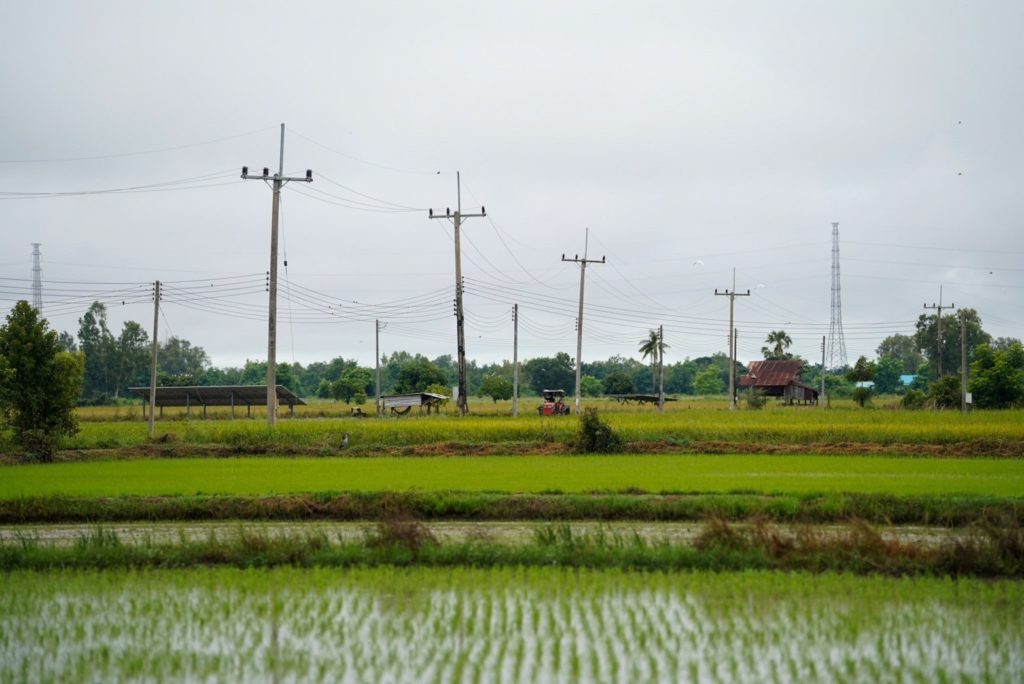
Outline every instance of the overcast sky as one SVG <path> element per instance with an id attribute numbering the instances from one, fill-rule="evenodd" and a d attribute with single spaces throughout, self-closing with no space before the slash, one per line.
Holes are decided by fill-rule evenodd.
<path id="1" fill-rule="evenodd" d="M 217 366 L 266 358 L 266 272 L 269 268 L 271 191 L 261 180 L 240 180 L 240 167 L 277 169 L 280 123 L 286 123 L 284 171 L 293 176 L 312 168 L 314 183 L 286 185 L 282 201 L 279 361 L 323 361 L 339 355 L 373 365 L 374 319 L 385 321 L 381 350 L 455 354 L 454 253 L 449 222 L 428 219 L 426 208 L 456 207 L 456 170 L 461 170 L 463 211 L 487 210 L 488 217 L 467 219 L 463 231 L 468 356 L 484 362 L 512 358 L 512 303 L 521 305 L 520 358 L 574 351 L 579 267 L 559 259 L 583 253 L 589 227 L 589 257 L 608 259 L 587 269 L 583 360 L 636 354 L 648 329 L 664 323 L 671 361 L 727 350 L 728 300 L 713 290 L 735 287 L 752 295 L 735 301 L 740 360 L 756 359 L 770 329 L 790 332 L 795 352 L 816 361 L 830 323 L 831 222 L 840 223 L 843 320 L 848 360 L 873 352 L 885 335 L 911 332 L 924 303 L 947 302 L 977 308 L 989 333 L 1024 338 L 1023 128 L 1024 3 L 1016 2 L 336 2 L 0 2 L 0 19 L 0 306 L 31 297 L 32 242 L 41 242 L 45 313 L 55 328 L 77 333 L 78 318 L 96 297 L 108 304 L 114 333 L 130 318 L 152 328 L 151 282 L 167 281 L 159 336 L 180 335 L 205 348 Z M 26 195 L 126 188 L 146 190 L 88 195 Z"/>

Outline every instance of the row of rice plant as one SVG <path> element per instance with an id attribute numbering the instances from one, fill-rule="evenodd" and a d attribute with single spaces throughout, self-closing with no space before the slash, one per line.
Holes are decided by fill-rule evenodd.
<path id="1" fill-rule="evenodd" d="M 620 491 L 675 492 L 785 492 L 794 493 L 851 492 L 905 495 L 965 494 L 1020 498 L 1024 488 L 1024 459 L 928 459 L 881 457 L 838 458 L 825 456 L 677 455 L 648 455 L 429 457 L 306 458 L 142 459 L 11 466 L 0 469 L 0 499 L 63 495 L 81 497 L 194 495 L 199 494 L 248 495 L 356 491 L 481 491 L 517 493 Z"/>
<path id="2" fill-rule="evenodd" d="M 0 590 L 0 682 L 165 680 L 478 682 L 617 681 L 871 681 L 1014 681 L 1024 669 L 1024 587 L 1021 583 L 766 573 L 654 573 L 545 569 L 384 569 L 256 570 L 210 569 L 187 571 L 12 572 L 5 575 Z"/>
<path id="3" fill-rule="evenodd" d="M 947 412 L 838 411 L 806 410 L 757 412 L 701 409 L 660 414 L 649 411 L 618 412 L 606 415 L 611 426 L 628 442 L 662 442 L 670 446 L 712 442 L 731 442 L 777 444 L 873 444 L 884 446 L 905 444 L 954 445 L 973 444 L 994 446 L 1024 443 L 1024 420 L 1021 411 L 980 411 L 965 415 Z M 158 423 L 159 437 L 169 442 L 189 445 L 214 444 L 256 452 L 292 447 L 337 451 L 344 433 L 349 433 L 351 450 L 453 443 L 469 444 L 500 443 L 540 444 L 569 441 L 578 422 L 571 417 L 540 417 L 526 413 L 515 419 L 509 416 L 473 416 L 463 419 L 447 416 L 352 420 L 299 418 L 281 421 L 274 431 L 258 420 L 198 420 Z M 80 433 L 65 444 L 68 449 L 112 448 L 143 445 L 148 442 L 147 425 L 138 421 L 84 422 Z"/>

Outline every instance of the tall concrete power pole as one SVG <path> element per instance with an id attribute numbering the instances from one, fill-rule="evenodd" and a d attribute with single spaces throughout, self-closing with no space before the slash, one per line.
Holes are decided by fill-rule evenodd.
<path id="1" fill-rule="evenodd" d="M 432 219 L 446 219 L 451 221 L 454 227 L 455 265 L 455 312 L 457 324 L 458 378 L 458 406 L 460 415 L 465 416 L 468 412 L 468 398 L 464 323 L 463 286 L 461 267 L 461 248 L 460 235 L 461 223 L 464 218 L 479 217 L 486 216 L 485 208 L 481 206 L 479 213 L 463 214 L 461 210 L 461 185 L 460 172 L 457 172 L 457 208 L 453 215 L 450 209 L 446 209 L 444 214 L 435 213 L 433 209 L 429 210 L 428 217 Z"/>
<path id="2" fill-rule="evenodd" d="M 658 406 L 659 412 L 663 413 L 665 400 L 664 383 L 664 351 L 666 347 L 664 343 L 664 334 L 663 325 L 659 325 L 658 338 L 658 363 L 659 385 Z"/>
<path id="3" fill-rule="evenodd" d="M 519 379 L 518 350 L 518 304 L 514 304 L 513 309 L 514 336 L 513 339 L 513 382 L 512 413 L 513 417 L 518 417 Z"/>
<path id="4" fill-rule="evenodd" d="M 154 318 L 152 336 L 149 408 L 148 431 L 151 438 L 155 436 L 155 419 L 156 397 L 158 354 L 158 334 L 159 306 L 161 295 L 161 282 L 158 280 L 154 282 Z"/>
<path id="5" fill-rule="evenodd" d="M 375 374 L 376 396 L 376 414 L 379 418 L 383 415 L 381 377 L 380 354 L 380 333 L 387 325 L 386 323 L 382 324 L 379 320 L 375 320 Z"/>
<path id="6" fill-rule="evenodd" d="M 605 264 L 606 260 L 604 256 L 599 260 L 591 260 L 587 258 L 589 235 L 589 229 L 587 229 L 585 243 L 585 251 L 582 260 L 577 253 L 572 259 L 567 259 L 564 252 L 561 259 L 564 262 L 571 262 L 580 264 L 580 279 L 579 304 L 577 322 L 577 348 L 575 364 L 575 409 L 578 415 L 581 408 L 581 377 L 582 355 L 583 321 L 585 280 L 586 266 L 591 263 Z"/>
<path id="7" fill-rule="evenodd" d="M 720 292 L 715 288 L 715 296 L 725 296 L 729 297 L 729 332 L 728 337 L 730 362 L 729 369 L 729 406 L 730 410 L 736 409 L 735 376 L 735 350 L 734 305 L 735 297 L 740 296 L 750 296 L 749 288 L 746 293 L 737 293 L 735 290 L 736 276 L 734 267 L 733 272 L 733 289 Z"/>
<path id="8" fill-rule="evenodd" d="M 271 177 L 268 167 L 264 167 L 261 175 L 250 175 L 248 167 L 243 165 L 241 179 L 259 179 L 272 184 L 272 207 L 269 292 L 268 335 L 267 388 L 267 423 L 272 428 L 276 422 L 276 356 L 277 334 L 277 288 L 279 213 L 281 187 L 290 181 L 312 182 L 312 171 L 307 169 L 304 177 L 285 177 L 283 171 L 285 124 L 281 123 L 280 129 L 279 171 Z"/>
<path id="9" fill-rule="evenodd" d="M 955 304 L 943 305 L 942 300 L 942 287 L 940 284 L 940 295 L 938 304 L 933 303 L 932 305 L 923 304 L 923 309 L 936 310 L 937 326 L 937 374 L 940 379 L 943 374 L 943 346 L 942 315 L 943 308 L 951 310 L 956 309 Z"/>
<path id="10" fill-rule="evenodd" d="M 826 351 L 826 337 L 822 336 L 821 348 L 822 358 L 820 391 L 818 400 L 820 406 L 825 407 L 826 378 L 826 369 L 825 365 L 826 361 L 825 355 Z"/>
<path id="11" fill-rule="evenodd" d="M 967 412 L 968 408 L 968 363 L 966 333 L 966 312 L 962 308 L 959 313 L 960 340 L 961 354 L 961 412 Z"/>

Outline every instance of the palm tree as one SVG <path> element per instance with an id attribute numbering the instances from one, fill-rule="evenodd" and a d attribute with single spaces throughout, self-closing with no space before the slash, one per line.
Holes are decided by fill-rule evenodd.
<path id="1" fill-rule="evenodd" d="M 761 349 L 765 359 L 781 360 L 792 357 L 786 350 L 792 345 L 792 340 L 784 330 L 771 331 L 766 338 L 766 346 Z"/>
<path id="2" fill-rule="evenodd" d="M 652 391 L 657 393 L 657 369 L 658 361 L 663 358 L 665 351 L 669 346 L 662 340 L 658 330 L 649 330 L 649 336 L 641 342 L 639 350 L 642 354 L 642 359 L 651 358 L 652 372 Z"/>

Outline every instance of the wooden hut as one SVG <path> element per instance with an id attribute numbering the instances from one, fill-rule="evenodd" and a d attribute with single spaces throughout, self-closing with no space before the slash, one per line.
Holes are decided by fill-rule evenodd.
<path id="1" fill-rule="evenodd" d="M 740 388 L 754 388 L 767 397 L 776 397 L 788 404 L 801 403 L 815 405 L 818 401 L 819 390 L 803 383 L 802 377 L 803 361 L 797 360 L 766 360 L 750 362 L 747 374 L 740 377 Z"/>

